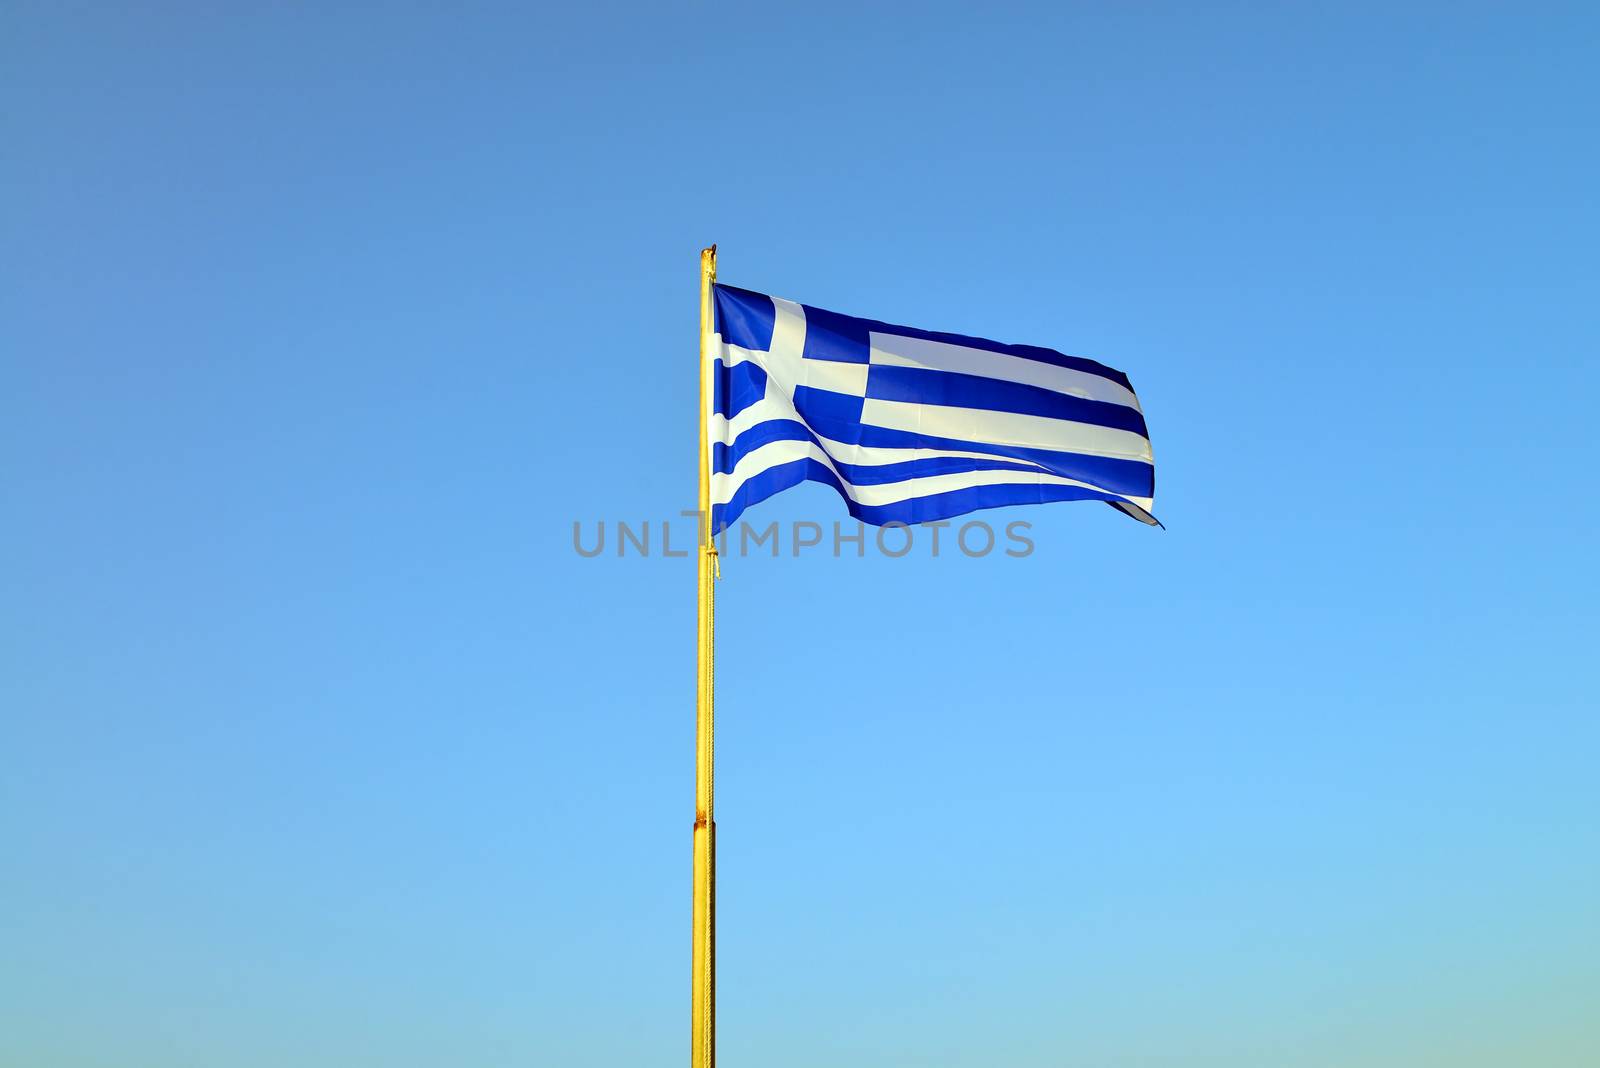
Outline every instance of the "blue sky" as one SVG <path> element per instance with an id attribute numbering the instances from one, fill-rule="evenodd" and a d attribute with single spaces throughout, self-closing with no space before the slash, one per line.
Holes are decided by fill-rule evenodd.
<path id="1" fill-rule="evenodd" d="M 728 8 L 347 5 L 272 11 L 9 4 L 0 15 L 0 233 L 9 267 L 0 302 L 0 1062 L 39 1066 L 670 1065 L 687 1056 L 694 570 L 686 561 L 576 556 L 572 522 L 659 519 L 693 504 L 697 249 L 720 242 L 723 281 L 856 315 L 1060 348 L 1127 370 L 1143 398 L 1157 458 L 1157 531 L 1088 503 L 995 513 L 1033 523 L 1031 558 L 730 559 L 719 587 L 720 1050 L 727 1065 L 1580 1065 L 1600 1058 L 1592 1024 L 1600 983 L 1594 432 L 1600 18 L 1582 5 L 1104 5 Z M 805 485 L 751 511 L 750 520 L 842 519 L 830 490 Z"/>

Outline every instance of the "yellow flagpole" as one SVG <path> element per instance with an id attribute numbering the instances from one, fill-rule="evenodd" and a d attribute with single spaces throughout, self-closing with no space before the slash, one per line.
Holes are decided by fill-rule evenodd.
<path id="1" fill-rule="evenodd" d="M 698 560 L 697 601 L 696 804 L 693 838 L 692 979 L 691 1068 L 715 1068 L 715 871 L 713 679 L 714 583 L 718 569 L 715 539 L 711 531 L 710 450 L 708 439 L 714 395 L 710 364 L 714 324 L 712 300 L 716 271 L 716 245 L 701 252 L 700 333 L 699 503 L 701 542 Z"/>

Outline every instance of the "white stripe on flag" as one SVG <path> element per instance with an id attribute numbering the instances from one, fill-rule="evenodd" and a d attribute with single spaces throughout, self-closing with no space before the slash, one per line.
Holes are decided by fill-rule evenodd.
<path id="1" fill-rule="evenodd" d="M 1095 374 L 1016 356 L 942 342 L 886 333 L 871 332 L 871 363 L 889 366 L 921 368 L 1003 380 L 1034 386 L 1085 399 L 1116 403 L 1139 409 L 1136 395 L 1117 383 Z"/>
<path id="2" fill-rule="evenodd" d="M 953 449 L 865 446 L 836 441 L 819 434 L 818 438 L 831 456 L 839 462 L 869 466 L 885 465 L 920 459 L 948 457 L 994 460 L 1033 465 L 1044 471 L 1043 466 L 1022 458 L 1002 456 L 991 453 Z M 719 414 L 714 415 L 709 438 L 714 442 L 732 443 L 742 433 L 761 423 L 773 420 L 801 421 L 786 399 L 766 397 L 741 411 L 734 419 L 729 420 Z"/>
<path id="3" fill-rule="evenodd" d="M 1004 462 L 1031 466 L 1043 473 L 1050 473 L 1041 465 L 1029 460 L 987 453 L 948 449 L 881 447 L 858 445 L 840 442 L 818 435 L 819 441 L 832 458 L 843 463 L 864 466 L 880 466 L 922 459 L 945 458 L 963 458 Z"/>
<path id="4" fill-rule="evenodd" d="M 1115 458 L 1152 460 L 1149 441 L 1138 433 L 1067 420 L 984 409 L 973 409 L 867 398 L 862 419 L 863 424 L 945 438 L 1046 449 Z"/>

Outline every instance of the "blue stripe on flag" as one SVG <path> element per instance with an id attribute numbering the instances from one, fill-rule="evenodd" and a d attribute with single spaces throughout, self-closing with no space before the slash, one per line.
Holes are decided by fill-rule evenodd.
<path id="1" fill-rule="evenodd" d="M 934 456 L 915 458 L 883 464 L 856 464 L 834 459 L 835 466 L 850 483 L 857 486 L 886 484 L 935 475 L 986 470 L 1011 470 L 1041 474 L 1041 467 L 1037 464 L 999 457 Z M 791 420 L 769 420 L 753 427 L 741 434 L 732 446 L 719 442 L 713 443 L 713 472 L 729 475 L 741 459 L 762 447 L 776 441 L 809 441 L 825 452 L 829 451 L 804 424 Z"/>
<path id="2" fill-rule="evenodd" d="M 1123 496 L 1153 497 L 1153 465 L 1143 460 L 1106 457 L 1020 446 L 968 441 L 869 426 L 863 427 L 859 445 L 892 448 L 918 448 L 980 452 L 1035 462 L 1050 472 L 1101 486 Z"/>
<path id="3" fill-rule="evenodd" d="M 873 365 L 868 373 L 867 396 L 877 399 L 1009 412 L 1068 420 L 1128 431 L 1147 436 L 1144 420 L 1138 409 L 1118 403 L 1085 399 L 1036 386 L 987 377 L 915 367 Z"/>
<path id="4" fill-rule="evenodd" d="M 766 371 L 749 359 L 730 367 L 717 360 L 713 365 L 714 389 L 714 411 L 729 419 L 765 397 L 768 379 Z"/>
<path id="5" fill-rule="evenodd" d="M 816 441 L 816 436 L 801 422 L 794 420 L 767 420 L 753 426 L 741 433 L 731 445 L 721 442 L 712 442 L 712 469 L 714 473 L 730 474 L 739 460 L 761 446 L 780 440 L 807 440 Z"/>
<path id="6" fill-rule="evenodd" d="M 1006 484 L 970 487 L 878 506 L 861 505 L 849 499 L 837 477 L 822 463 L 813 459 L 802 459 L 768 469 L 744 482 L 727 504 L 713 506 L 713 532 L 719 534 L 737 521 L 744 510 L 806 480 L 827 485 L 839 492 L 851 517 L 875 525 L 898 523 L 911 525 L 951 518 L 979 510 L 1018 505 L 1064 501 L 1091 500 L 1120 503 L 1115 495 L 1081 487 L 1054 485 L 1028 485 Z"/>
<path id="7" fill-rule="evenodd" d="M 1040 474 L 1040 469 L 1034 465 L 1012 460 L 969 457 L 926 457 L 880 465 L 866 465 L 835 463 L 841 475 L 853 485 L 860 486 L 889 484 L 922 477 L 987 470 L 1009 470 Z"/>

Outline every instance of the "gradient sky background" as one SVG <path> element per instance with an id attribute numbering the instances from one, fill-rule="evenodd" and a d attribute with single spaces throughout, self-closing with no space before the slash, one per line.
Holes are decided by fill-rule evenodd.
<path id="1" fill-rule="evenodd" d="M 719 588 L 720 1040 L 727 1066 L 1590 1065 L 1600 1062 L 1600 812 L 1595 540 L 1600 21 L 1591 5 L 1040 5 L 1034 8 L 692 7 L 63 5 L 5 3 L 0 15 L 0 577 L 0 1063 L 37 1068 L 683 1064 L 687 1055 L 694 573 L 688 561 L 576 557 L 571 522 L 668 517 L 693 503 L 697 249 L 718 240 L 723 280 L 852 314 L 1062 348 L 1129 371 L 1153 428 L 1163 533 L 1088 503 L 992 513 L 1033 523 L 1032 558 L 733 559 Z M 841 518 L 831 491 L 807 485 L 752 511 L 752 521 Z"/>

